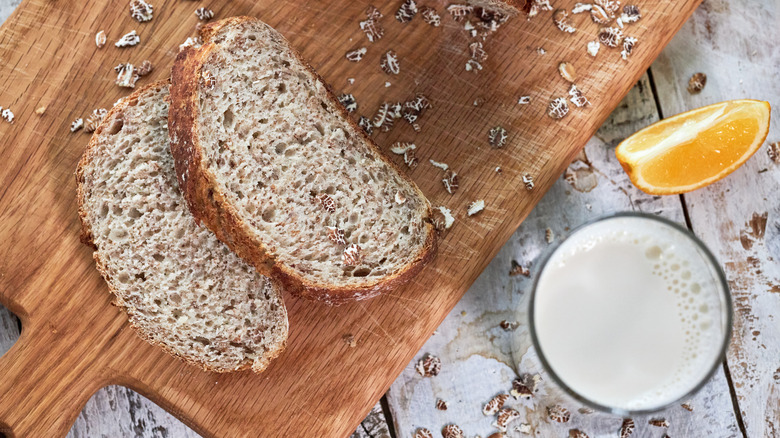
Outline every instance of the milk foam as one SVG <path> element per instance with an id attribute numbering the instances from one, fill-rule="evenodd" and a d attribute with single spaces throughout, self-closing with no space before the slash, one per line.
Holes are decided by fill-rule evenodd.
<path id="1" fill-rule="evenodd" d="M 665 224 L 637 217 L 620 217 L 605 220 L 583 228 L 564 242 L 547 263 L 539 280 L 535 297 L 535 326 L 541 350 L 551 367 L 563 382 L 578 394 L 599 404 L 628 410 L 655 409 L 681 398 L 701 381 L 718 358 L 725 331 L 721 306 L 722 287 L 708 261 L 695 244 L 679 231 Z"/>

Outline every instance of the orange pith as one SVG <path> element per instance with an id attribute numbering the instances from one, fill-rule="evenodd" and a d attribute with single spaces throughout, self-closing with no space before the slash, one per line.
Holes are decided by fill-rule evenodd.
<path id="1" fill-rule="evenodd" d="M 638 132 L 622 142 L 616 149 L 616 156 L 634 184 L 643 191 L 652 194 L 674 194 L 687 192 L 704 186 L 723 178 L 744 163 L 763 143 L 768 132 L 770 111 L 768 102 L 749 100 L 735 100 L 707 106 L 663 120 Z"/>

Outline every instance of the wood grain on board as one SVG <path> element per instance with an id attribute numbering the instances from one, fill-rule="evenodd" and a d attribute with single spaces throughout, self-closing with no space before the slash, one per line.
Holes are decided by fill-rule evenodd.
<path id="1" fill-rule="evenodd" d="M 777 199 L 780 188 L 780 167 L 769 156 L 765 145 L 744 165 L 727 178 L 706 188 L 684 195 L 694 232 L 710 247 L 724 266 L 735 304 L 734 332 L 727 362 L 748 437 L 780 437 L 780 204 Z M 723 0 L 707 0 L 653 66 L 653 72 L 659 93 L 659 103 L 665 117 L 696 107 L 730 99 L 747 98 L 766 100 L 773 106 L 768 144 L 780 141 L 780 82 L 776 79 L 780 68 L 780 26 L 780 3 L 753 0 L 737 4 Z M 691 95 L 684 90 L 688 79 L 695 72 L 705 72 L 708 77 L 707 85 L 699 95 Z"/>
<path id="2" fill-rule="evenodd" d="M 623 419 L 612 415 L 580 411 L 584 406 L 568 396 L 547 379 L 530 341 L 526 309 L 538 258 L 550 245 L 546 238 L 546 229 L 552 230 L 554 241 L 567 235 L 570 230 L 584 223 L 618 211 L 641 211 L 661 215 L 685 225 L 682 206 L 678 196 L 650 196 L 638 190 L 631 184 L 614 155 L 614 147 L 625 137 L 659 119 L 649 80 L 645 74 L 587 145 L 582 155 L 570 165 L 477 280 L 388 391 L 388 398 L 398 437 L 409 437 L 421 426 L 436 432 L 447 423 L 456 423 L 470 436 L 488 436 L 495 431 L 496 416 L 484 416 L 481 407 L 497 394 L 509 392 L 516 377 L 522 373 L 541 374 L 540 391 L 529 401 L 509 399 L 506 405 L 519 410 L 521 414 L 506 435 L 513 438 L 529 436 L 513 429 L 521 424 L 528 424 L 534 437 L 566 436 L 569 429 L 577 428 L 591 437 L 616 436 Z M 736 437 L 739 431 L 724 372 L 720 369 L 704 389 L 689 401 L 692 412 L 679 405 L 656 414 L 634 417 L 636 428 L 632 437 L 659 437 L 665 432 L 674 437 Z M 415 360 L 426 353 L 437 355 L 442 360 L 442 371 L 437 377 L 421 378 L 414 370 Z M 547 419 L 546 407 L 560 404 L 571 412 L 571 421 L 562 424 Z M 513 260 L 529 269 L 530 277 L 509 275 Z M 648 425 L 649 418 L 664 418 L 671 424 L 668 429 Z M 434 407 L 437 399 L 447 400 L 449 409 L 441 411 Z M 502 321 L 519 324 L 515 330 L 507 331 L 499 326 Z"/>
<path id="3" fill-rule="evenodd" d="M 421 119 L 421 134 L 404 125 L 374 136 L 382 148 L 396 141 L 415 141 L 421 165 L 409 172 L 434 204 L 452 208 L 457 221 L 442 242 L 437 260 L 408 286 L 380 298 L 335 308 L 287 298 L 291 330 L 288 350 L 259 377 L 248 372 L 223 375 L 208 374 L 183 364 L 141 341 L 112 305 L 106 287 L 93 267 L 90 251 L 79 243 L 73 172 L 88 136 L 69 133 L 70 122 L 97 107 L 108 107 L 125 92 L 114 85 L 113 65 L 150 59 L 156 71 L 141 83 L 166 77 L 179 43 L 192 34 L 196 21 L 192 2 L 157 1 L 152 22 L 140 24 L 130 18 L 125 1 L 58 2 L 25 0 L 0 30 L 0 104 L 16 112 L 15 124 L 0 123 L 0 152 L 6 161 L 0 170 L 0 237 L 0 300 L 23 320 L 22 336 L 0 360 L 0 426 L 19 436 L 65 434 L 90 396 L 103 385 L 120 384 L 138 391 L 203 435 L 340 436 L 350 434 L 562 171 L 699 3 L 693 0 L 643 7 L 643 18 L 629 29 L 640 41 L 628 63 L 620 59 L 618 50 L 603 49 L 595 60 L 586 55 L 585 44 L 594 39 L 597 27 L 585 16 L 576 18 L 578 33 L 566 35 L 551 24 L 551 11 L 529 21 L 515 17 L 485 43 L 489 56 L 482 71 L 466 72 L 468 40 L 462 26 L 444 12 L 445 2 L 419 2 L 437 7 L 444 25 L 436 29 L 417 19 L 404 25 L 392 19 L 400 1 L 377 4 L 384 14 L 385 38 L 370 44 L 357 25 L 368 2 L 237 1 L 214 6 L 216 18 L 242 14 L 257 16 L 280 30 L 337 91 L 356 95 L 360 114 L 372 115 L 380 102 L 404 100 L 421 91 L 435 106 Z M 566 96 L 570 85 L 556 74 L 560 61 L 572 62 L 578 71 L 578 84 L 593 104 L 556 121 L 544 115 L 550 99 Z M 429 158 L 446 162 L 461 175 L 461 187 L 455 195 L 445 193 L 438 171 L 427 164 Z M 390 78 L 379 69 L 379 57 L 390 48 L 400 55 L 401 73 Z M 508 130 L 508 145 L 496 151 L 487 145 L 487 131 L 499 124 Z M 109 44 L 134 28 L 142 40 L 137 47 L 120 49 Z M 346 62 L 344 52 L 365 45 L 370 51 L 360 64 Z M 487 208 L 476 217 L 466 218 L 468 203 L 484 198 Z M 105 29 L 110 43 L 101 50 L 94 46 L 95 32 Z M 537 187 L 525 192 L 521 177 L 533 175 Z M 347 332 L 356 336 L 357 348 L 350 348 L 341 340 Z M 519 107 L 517 98 L 530 94 L 533 103 Z"/>

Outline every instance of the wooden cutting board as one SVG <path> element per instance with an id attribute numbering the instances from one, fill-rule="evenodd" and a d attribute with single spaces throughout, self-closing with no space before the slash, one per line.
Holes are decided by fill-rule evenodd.
<path id="1" fill-rule="evenodd" d="M 446 1 L 418 1 L 438 9 L 443 26 L 431 27 L 418 16 L 405 25 L 392 18 L 401 1 L 377 1 L 386 35 L 372 44 L 359 28 L 368 1 L 248 0 L 216 3 L 154 0 L 154 20 L 140 24 L 130 17 L 127 1 L 25 0 L 0 30 L 0 104 L 16 113 L 14 124 L 0 121 L 0 300 L 23 320 L 22 337 L 0 361 L 0 429 L 22 437 L 64 435 L 89 397 L 100 387 L 117 383 L 139 391 L 206 436 L 343 436 L 349 434 L 409 361 L 549 187 L 692 12 L 700 1 L 638 2 L 644 17 L 625 31 L 639 39 L 632 57 L 623 62 L 617 49 L 602 48 L 595 59 L 585 53 L 586 42 L 596 39 L 597 27 L 586 14 L 573 16 L 576 33 L 563 33 L 552 24 L 552 11 L 531 18 L 515 17 L 484 43 L 489 56 L 480 72 L 466 72 L 469 40 L 463 26 L 445 12 Z M 420 120 L 421 133 L 400 121 L 392 131 L 373 135 L 385 151 L 395 141 L 414 141 L 420 165 L 409 171 L 435 206 L 445 205 L 454 211 L 456 222 L 443 239 L 437 259 L 412 283 L 384 297 L 334 308 L 287 297 L 291 331 L 287 351 L 264 373 L 209 374 L 184 364 L 139 339 L 112 303 L 107 288 L 95 269 L 90 250 L 79 243 L 73 172 L 89 135 L 69 132 L 71 121 L 128 93 L 114 84 L 114 64 L 151 59 L 156 71 L 139 83 L 166 78 L 179 44 L 194 33 L 195 8 L 213 6 L 216 18 L 249 14 L 263 19 L 284 34 L 338 92 L 354 93 L 359 105 L 358 113 L 371 117 L 381 102 L 405 100 L 418 91 L 427 95 L 434 105 Z M 570 86 L 556 71 L 562 60 L 575 65 L 578 85 L 593 104 L 556 121 L 546 115 L 549 100 L 566 96 Z M 444 191 L 440 172 L 428 163 L 429 158 L 448 163 L 460 176 L 460 187 L 453 196 Z M 379 58 L 392 48 L 400 58 L 400 74 L 391 76 L 380 71 Z M 500 124 L 508 131 L 508 144 L 500 150 L 489 147 L 487 131 Z M 115 48 L 113 42 L 135 28 L 142 42 L 133 48 Z M 368 53 L 359 64 L 346 61 L 346 51 L 367 46 Z M 468 204 L 483 198 L 487 208 L 477 216 L 466 217 Z M 95 48 L 95 33 L 105 29 L 110 42 L 102 49 Z M 521 179 L 526 174 L 534 178 L 535 188 L 527 192 Z M 351 349 L 341 337 L 352 334 L 358 345 Z M 531 104 L 519 105 L 518 98 L 531 95 Z M 573 1 L 555 3 L 571 8 Z"/>

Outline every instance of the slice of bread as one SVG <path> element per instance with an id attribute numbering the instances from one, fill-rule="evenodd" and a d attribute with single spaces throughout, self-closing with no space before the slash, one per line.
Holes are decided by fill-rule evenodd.
<path id="1" fill-rule="evenodd" d="M 191 211 L 238 254 L 256 266 L 259 271 L 279 279 L 286 290 L 303 297 L 333 304 L 370 297 L 394 288 L 417 273 L 436 251 L 436 237 L 429 203 L 418 187 L 381 153 L 375 145 L 349 117 L 321 79 L 279 33 L 261 21 L 247 17 L 235 17 L 206 25 L 200 30 L 204 43 L 200 48 L 188 47 L 180 52 L 173 67 L 169 124 L 172 140 L 171 147 L 180 184 Z"/>
<path id="2" fill-rule="evenodd" d="M 170 150 L 167 126 L 169 86 L 167 82 L 160 82 L 140 89 L 116 104 L 94 134 L 77 168 L 78 201 L 84 241 L 95 249 L 94 256 L 97 266 L 116 298 L 115 303 L 127 312 L 130 322 L 142 338 L 189 362 L 210 371 L 225 372 L 249 368 L 258 373 L 284 349 L 288 333 L 287 315 L 280 288 L 234 254 L 206 228 L 198 225 L 188 210 L 179 191 Z"/>

